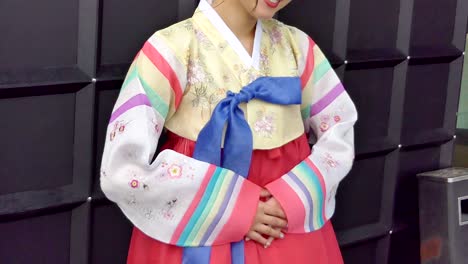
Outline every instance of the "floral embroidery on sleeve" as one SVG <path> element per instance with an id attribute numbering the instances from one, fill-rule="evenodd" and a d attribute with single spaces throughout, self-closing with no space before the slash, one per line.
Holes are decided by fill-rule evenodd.
<path id="1" fill-rule="evenodd" d="M 333 169 L 337 168 L 340 164 L 339 163 L 336 159 L 334 159 L 330 153 L 325 153 L 325 154 L 322 158 L 322 163 L 328 172 L 332 169 Z"/>
<path id="2" fill-rule="evenodd" d="M 324 114 L 320 116 L 320 126 L 319 124 L 320 132 L 322 132 L 323 133 L 329 130 L 329 128 L 338 123 L 341 122 L 342 118 L 341 115 L 343 111 L 343 107 L 342 106 L 337 109 L 337 110 L 330 114 Z"/>
<path id="3" fill-rule="evenodd" d="M 174 217 L 174 213 L 173 211 L 177 204 L 178 199 L 176 198 L 170 199 L 172 200 L 167 201 L 165 207 L 161 209 L 160 210 L 159 214 L 165 219 L 168 220 L 172 220 Z"/>
<path id="4" fill-rule="evenodd" d="M 120 134 L 123 134 L 125 131 L 126 127 L 130 122 L 131 121 L 127 122 L 121 121 L 116 121 L 113 128 L 110 132 L 109 134 L 109 138 L 111 142 Z"/>
<path id="5" fill-rule="evenodd" d="M 161 161 L 160 165 L 164 170 L 160 174 L 156 176 L 159 181 L 176 180 L 185 180 L 183 179 L 193 180 L 194 178 L 194 168 L 184 161 L 181 162 L 176 164 L 177 163 L 172 163 L 170 164 L 165 161 Z"/>

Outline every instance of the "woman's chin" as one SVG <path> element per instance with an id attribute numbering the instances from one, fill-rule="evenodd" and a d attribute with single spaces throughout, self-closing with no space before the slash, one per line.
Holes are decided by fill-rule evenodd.
<path id="1" fill-rule="evenodd" d="M 276 11 L 269 9 L 271 10 L 266 10 L 263 8 L 257 8 L 253 13 L 252 15 L 258 19 L 270 19 L 274 17 L 276 13 Z"/>

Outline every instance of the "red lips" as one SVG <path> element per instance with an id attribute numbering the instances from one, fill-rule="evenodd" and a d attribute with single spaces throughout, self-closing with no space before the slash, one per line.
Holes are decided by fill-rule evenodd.
<path id="1" fill-rule="evenodd" d="M 267 5 L 272 8 L 274 8 L 278 7 L 278 6 L 281 1 L 279 1 L 276 3 L 274 3 L 269 0 L 264 0 Z"/>

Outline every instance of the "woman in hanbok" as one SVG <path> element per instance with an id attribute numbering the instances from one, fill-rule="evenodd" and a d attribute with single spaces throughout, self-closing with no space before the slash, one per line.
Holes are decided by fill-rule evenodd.
<path id="1" fill-rule="evenodd" d="M 273 19 L 274 14 L 287 5 L 291 0 L 201 0 L 192 18 L 158 31 L 146 41 L 134 60 L 124 82 L 109 122 L 101 169 L 101 187 L 108 198 L 116 203 L 134 226 L 127 262 L 133 264 L 163 263 L 168 264 L 192 263 L 199 264 L 247 263 L 339 264 L 343 262 L 334 231 L 330 221 L 335 208 L 335 195 L 339 183 L 350 171 L 354 158 L 353 127 L 357 119 L 356 109 L 330 64 L 314 41 L 302 31 Z M 156 154 L 161 133 L 166 133 L 167 140 Z"/>

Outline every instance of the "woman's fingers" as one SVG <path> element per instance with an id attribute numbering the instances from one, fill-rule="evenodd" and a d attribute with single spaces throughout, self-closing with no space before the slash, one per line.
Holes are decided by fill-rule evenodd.
<path id="1" fill-rule="evenodd" d="M 263 207 L 264 213 L 268 215 L 278 217 L 284 219 L 286 219 L 286 216 L 282 209 L 278 207 L 268 206 L 270 205 L 266 204 Z"/>
<path id="2" fill-rule="evenodd" d="M 263 223 L 264 224 L 271 226 L 274 228 L 283 229 L 287 227 L 287 221 L 281 218 L 276 217 L 268 215 L 264 215 L 261 220 Z"/>
<path id="3" fill-rule="evenodd" d="M 249 231 L 246 236 L 247 239 L 248 237 L 248 240 L 251 240 L 256 242 L 262 245 L 264 245 L 265 248 L 271 245 L 271 241 L 269 242 L 268 243 L 268 239 L 264 238 L 261 234 L 255 231 Z"/>
<path id="4" fill-rule="evenodd" d="M 255 230 L 256 232 L 270 237 L 279 238 L 284 238 L 284 234 L 282 233 L 280 229 L 276 229 L 268 225 L 262 224 L 264 225 L 259 225 L 255 226 Z"/>

